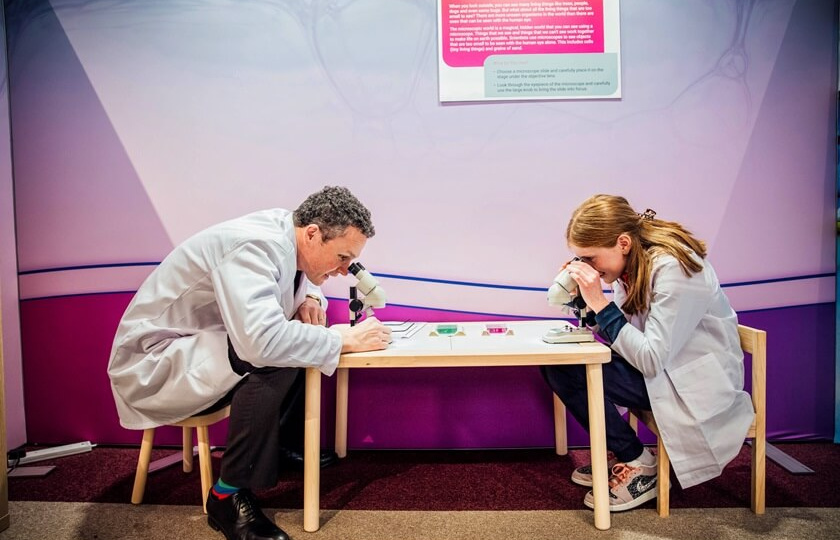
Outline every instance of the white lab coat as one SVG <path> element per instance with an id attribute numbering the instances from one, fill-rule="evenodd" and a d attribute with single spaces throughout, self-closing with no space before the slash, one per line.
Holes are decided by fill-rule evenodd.
<path id="1" fill-rule="evenodd" d="M 222 398 L 242 378 L 232 371 L 228 358 L 228 335 L 238 356 L 256 367 L 317 367 L 328 376 L 336 369 L 342 341 L 337 331 L 291 319 L 308 292 L 320 295 L 320 290 L 302 276 L 304 282 L 295 294 L 293 283 L 297 267 L 295 231 L 291 212 L 280 209 L 257 212 L 213 226 L 195 235 L 174 249 L 146 279 L 125 311 L 114 340 L 108 370 L 121 425 L 130 429 L 144 429 L 179 421 L 202 411 Z"/>
<path id="2" fill-rule="evenodd" d="M 743 357 L 737 329 L 737 317 L 721 288 L 713 268 L 707 261 L 697 258 L 703 265 L 703 270 L 689 277 L 685 276 L 676 258 L 670 255 L 659 255 L 653 259 L 651 288 L 652 294 L 649 310 L 627 317 L 630 323 L 623 327 L 611 347 L 644 375 L 653 413 L 676 475 L 682 487 L 686 488 L 719 476 L 724 468 L 739 452 L 755 415 L 749 394 L 743 391 L 744 377 Z M 614 282 L 614 301 L 620 307 L 626 298 L 626 292 L 620 282 Z"/>

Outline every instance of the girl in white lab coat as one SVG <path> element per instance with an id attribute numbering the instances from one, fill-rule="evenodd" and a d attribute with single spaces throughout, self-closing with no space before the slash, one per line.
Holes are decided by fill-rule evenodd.
<path id="1" fill-rule="evenodd" d="M 656 497 L 656 459 L 616 410 L 616 406 L 652 411 L 679 482 L 684 489 L 721 475 L 722 469 L 738 454 L 754 415 L 749 395 L 743 390 L 744 367 L 737 328 L 737 319 L 706 256 L 706 246 L 678 223 L 656 219 L 652 210 L 637 214 L 624 197 L 597 194 L 584 202 L 571 216 L 566 233 L 568 247 L 579 259 L 566 265 L 594 318 L 587 321 L 612 348 L 613 360 L 604 366 L 607 442 L 610 453 L 610 504 L 613 511 L 628 510 Z M 588 430 L 588 411 L 584 366 L 546 366 L 541 369 L 546 380 L 575 418 Z M 585 466 L 573 471 L 572 482 L 591 486 L 591 467 Z M 614 294 L 612 302 L 605 297 L 601 282 L 612 284 Z M 591 491 L 583 502 L 593 508 Z"/>

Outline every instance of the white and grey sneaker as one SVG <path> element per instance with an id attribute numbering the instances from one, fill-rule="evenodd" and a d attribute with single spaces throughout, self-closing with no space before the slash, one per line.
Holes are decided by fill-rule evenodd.
<path id="1" fill-rule="evenodd" d="M 592 487 L 592 472 L 591 463 L 583 466 L 576 468 L 571 475 L 571 481 L 576 484 L 587 487 Z M 609 475 L 612 468 L 617 462 L 617 459 L 612 452 L 607 452 L 607 457 L 608 463 L 607 474 Z"/>
<path id="2" fill-rule="evenodd" d="M 657 497 L 657 468 L 655 463 L 649 466 L 642 464 L 634 466 L 624 463 L 617 463 L 612 468 L 609 483 L 609 496 L 610 512 L 616 512 L 629 510 Z M 590 508 L 594 508 L 594 498 L 591 490 L 584 499 L 584 504 Z"/>

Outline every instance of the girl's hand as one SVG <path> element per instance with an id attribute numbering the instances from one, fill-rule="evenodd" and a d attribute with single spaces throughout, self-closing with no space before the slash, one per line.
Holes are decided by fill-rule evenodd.
<path id="1" fill-rule="evenodd" d="M 609 304 L 609 302 L 603 292 L 603 288 L 601 278 L 599 272 L 594 268 L 585 262 L 578 260 L 568 262 L 567 267 L 569 274 L 575 281 L 578 285 L 578 292 L 583 298 L 588 308 L 597 313 Z"/>

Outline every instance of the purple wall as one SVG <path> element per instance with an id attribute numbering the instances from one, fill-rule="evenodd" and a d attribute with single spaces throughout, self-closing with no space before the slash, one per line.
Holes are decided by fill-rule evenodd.
<path id="1" fill-rule="evenodd" d="M 348 441 L 350 448 L 462 448 L 547 447 L 553 445 L 551 396 L 536 367 L 519 368 L 411 369 L 360 369 L 351 371 Z M 132 294 L 124 293 L 66 297 L 23 301 L 21 311 L 25 362 L 26 421 L 30 443 L 59 444 L 88 440 L 101 444 L 138 444 L 140 433 L 120 428 L 105 370 L 116 325 Z M 768 438 L 773 439 L 830 439 L 833 431 L 833 379 L 819 375 L 831 372 L 834 360 L 833 325 L 833 303 L 741 314 L 741 322 L 768 331 Z M 376 313 L 382 320 L 490 320 L 487 316 L 397 307 L 388 307 Z M 333 440 L 335 379 L 324 378 L 322 439 L 329 445 Z M 587 436 L 573 420 L 569 422 L 570 445 L 588 445 Z M 333 299 L 329 312 L 334 322 L 346 320 L 346 304 Z M 160 431 L 157 444 L 180 444 L 177 430 Z M 224 444 L 224 424 L 214 429 L 214 443 Z M 784 338 L 792 333 L 802 338 L 795 341 Z"/>

